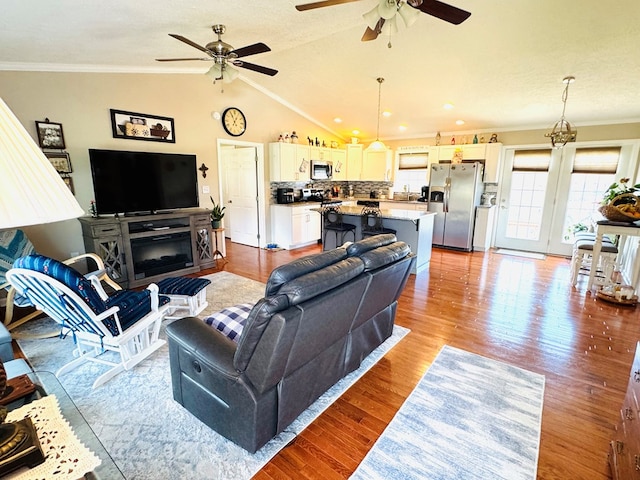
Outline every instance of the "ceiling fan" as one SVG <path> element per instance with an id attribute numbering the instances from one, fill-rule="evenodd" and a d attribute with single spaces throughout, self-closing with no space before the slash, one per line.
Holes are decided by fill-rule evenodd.
<path id="1" fill-rule="evenodd" d="M 224 34 L 226 29 L 225 25 L 217 24 L 212 26 L 213 31 L 218 36 L 217 40 L 208 43 L 203 47 L 181 35 L 173 34 L 168 35 L 191 46 L 207 54 L 207 57 L 201 58 L 185 58 L 155 59 L 160 62 L 181 61 L 190 61 L 194 60 L 205 61 L 212 61 L 215 63 L 206 74 L 214 76 L 214 80 L 222 80 L 225 82 L 231 82 L 240 74 L 233 66 L 243 68 L 267 75 L 272 76 L 276 75 L 278 71 L 274 69 L 251 63 L 239 59 L 239 58 L 266 52 L 272 50 L 264 43 L 257 43 L 236 49 L 221 39 L 222 34 Z"/>
<path id="2" fill-rule="evenodd" d="M 396 21 L 396 12 L 400 15 L 408 27 L 415 22 L 419 12 L 422 12 L 453 24 L 457 25 L 465 21 L 471 13 L 448 4 L 435 0 L 379 0 L 376 7 L 363 15 L 368 24 L 361 41 L 375 40 L 380 33 L 393 33 L 397 32 Z M 357 1 L 360 0 L 324 0 L 295 6 L 298 11 L 303 11 Z"/>

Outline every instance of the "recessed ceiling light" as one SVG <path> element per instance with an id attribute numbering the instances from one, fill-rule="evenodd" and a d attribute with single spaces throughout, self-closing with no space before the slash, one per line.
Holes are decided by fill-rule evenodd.
<path id="1" fill-rule="evenodd" d="M 342 119 L 340 117 L 336 117 L 335 119 L 334 117 L 334 122 L 337 123 L 342 123 Z"/>
<path id="2" fill-rule="evenodd" d="M 383 111 L 382 114 L 383 117 L 390 117 L 392 115 L 390 111 Z"/>
<path id="3" fill-rule="evenodd" d="M 464 120 L 456 120 L 456 125 L 463 125 L 465 124 Z"/>
<path id="4" fill-rule="evenodd" d="M 400 131 L 404 131 L 407 130 L 407 126 L 405 125 L 400 125 L 399 128 Z"/>
<path id="5" fill-rule="evenodd" d="M 360 131 L 356 129 L 355 128 L 352 132 L 353 135 L 359 135 L 360 133 Z"/>
<path id="6" fill-rule="evenodd" d="M 449 110 L 453 109 L 454 107 L 454 105 L 450 103 L 445 103 L 443 106 L 444 109 Z"/>

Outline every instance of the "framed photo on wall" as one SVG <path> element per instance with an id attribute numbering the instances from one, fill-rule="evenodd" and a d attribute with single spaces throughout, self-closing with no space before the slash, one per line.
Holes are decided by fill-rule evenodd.
<path id="1" fill-rule="evenodd" d="M 61 178 L 70 190 L 73 195 L 75 195 L 75 192 L 72 178 L 69 176 L 65 176 Z"/>
<path id="2" fill-rule="evenodd" d="M 44 149 L 65 149 L 65 142 L 62 128 L 62 124 L 48 121 L 48 119 L 43 122 L 36 121 L 36 128 L 40 147 Z"/>
<path id="3" fill-rule="evenodd" d="M 68 152 L 44 152 L 45 156 L 47 157 L 54 167 L 59 174 L 69 174 L 73 172 L 73 171 Z"/>

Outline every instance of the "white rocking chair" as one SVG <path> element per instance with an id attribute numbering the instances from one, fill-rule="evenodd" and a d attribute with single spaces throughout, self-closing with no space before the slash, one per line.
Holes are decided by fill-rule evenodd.
<path id="1" fill-rule="evenodd" d="M 76 347 L 74 354 L 77 358 L 60 368 L 55 375 L 61 375 L 88 361 L 109 365 L 111 369 L 99 376 L 93 384 L 93 388 L 100 386 L 124 370 L 129 370 L 166 343 L 159 338 L 161 321 L 167 313 L 169 298 L 158 294 L 158 287 L 153 283 L 144 291 L 120 290 L 108 296 L 97 277 L 86 278 L 69 266 L 50 258 L 38 255 L 30 255 L 18 259 L 7 273 L 7 279 L 20 295 L 24 296 L 34 305 L 60 324 L 63 330 L 72 332 Z M 106 351 L 118 352 L 120 359 L 116 361 L 102 357 Z"/>

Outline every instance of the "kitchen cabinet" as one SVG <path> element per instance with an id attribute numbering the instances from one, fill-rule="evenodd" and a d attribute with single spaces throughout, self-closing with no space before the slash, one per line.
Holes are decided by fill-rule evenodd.
<path id="1" fill-rule="evenodd" d="M 347 180 L 351 180 L 353 181 L 360 180 L 361 170 L 362 172 L 363 148 L 362 144 L 348 144 L 346 148 L 347 160 Z"/>
<path id="2" fill-rule="evenodd" d="M 499 181 L 500 170 L 502 158 L 502 149 L 503 145 L 500 143 L 491 143 L 486 146 L 484 173 L 483 181 L 486 183 L 498 183 Z"/>
<path id="3" fill-rule="evenodd" d="M 635 357 L 630 372 L 626 394 L 620 411 L 615 433 L 610 444 L 610 449 L 608 457 L 611 475 L 614 480 L 623 480 L 640 479 L 640 403 L 640 343 L 637 343 Z"/>
<path id="4" fill-rule="evenodd" d="M 392 150 L 388 149 L 382 150 L 374 150 L 366 149 L 363 153 L 361 174 L 360 175 L 360 180 L 367 181 L 392 181 Z M 351 180 L 355 180 L 354 178 L 350 178 Z"/>
<path id="5" fill-rule="evenodd" d="M 451 161 L 456 151 L 462 150 L 463 160 L 484 160 L 485 158 L 487 144 L 465 144 L 463 145 L 453 145 L 441 146 L 439 147 L 438 156 L 439 161 Z"/>
<path id="6" fill-rule="evenodd" d="M 348 180 L 348 172 L 347 155 L 347 151 L 342 149 L 332 149 L 331 154 L 331 159 L 333 163 L 333 180 L 338 181 Z"/>
<path id="7" fill-rule="evenodd" d="M 308 204 L 292 206 L 288 205 L 271 205 L 272 233 L 272 242 L 285 249 L 292 249 L 315 243 L 317 243 L 321 236 L 321 217 L 319 212 L 312 211 L 313 208 L 318 208 L 321 204 L 312 202 Z"/>
<path id="8" fill-rule="evenodd" d="M 502 156 L 502 143 L 488 143 L 486 144 L 475 144 L 451 145 L 435 147 L 438 151 L 437 157 L 439 162 L 447 162 L 451 161 L 457 149 L 461 149 L 463 154 L 463 161 L 468 161 L 473 160 L 484 161 L 484 166 L 483 183 L 498 183 Z"/>
<path id="9" fill-rule="evenodd" d="M 495 206 L 491 207 L 476 207 L 476 215 L 474 233 L 473 244 L 474 250 L 483 251 L 488 251 L 491 247 L 496 210 Z"/>
<path id="10" fill-rule="evenodd" d="M 284 143 L 284 142 L 269 143 L 270 181 L 305 181 L 310 179 L 310 167 L 309 163 L 310 155 L 310 148 L 308 145 Z"/>

